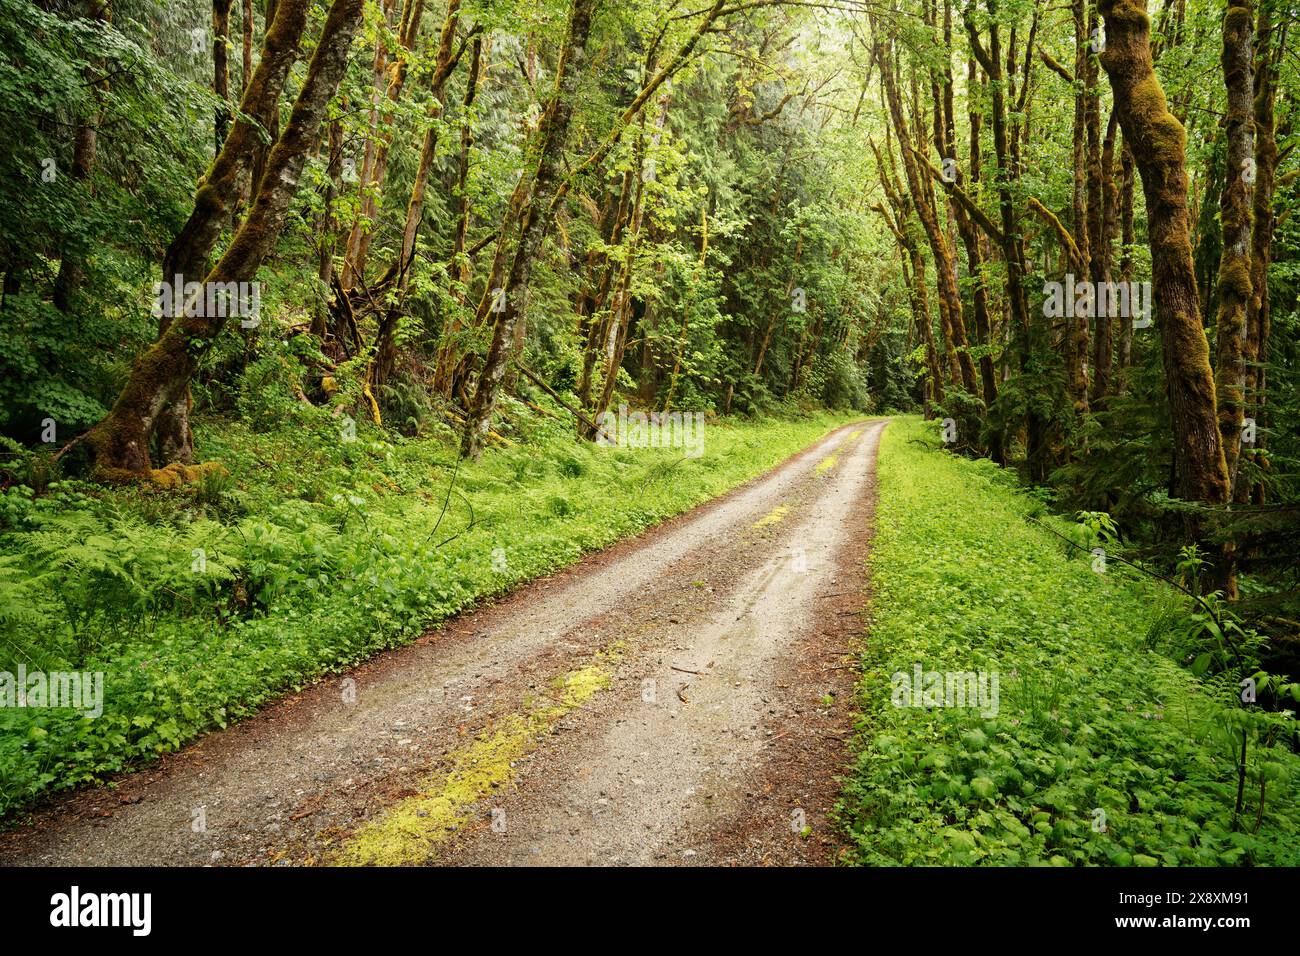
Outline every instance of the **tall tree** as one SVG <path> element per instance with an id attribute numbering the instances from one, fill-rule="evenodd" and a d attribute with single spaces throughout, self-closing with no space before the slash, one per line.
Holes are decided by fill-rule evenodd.
<path id="1" fill-rule="evenodd" d="M 361 17 L 363 0 L 333 0 L 288 124 L 269 154 L 263 180 L 252 207 L 224 253 L 205 277 L 206 286 L 250 281 L 279 236 L 307 156 L 316 141 L 329 99 L 333 96 L 346 68 L 348 50 Z M 200 307 L 175 316 L 157 342 L 139 358 L 109 414 L 87 434 L 86 440 L 101 474 L 140 474 L 151 469 L 150 442 L 161 413 L 184 394 L 199 364 L 228 320 L 224 311 Z M 263 62 L 273 59 L 272 51 L 283 53 L 283 47 L 270 47 L 270 37 L 294 16 L 294 0 L 281 0 L 281 8 L 263 51 Z M 200 196 L 207 196 L 209 211 L 225 195 L 210 182 L 200 189 Z M 237 135 L 233 128 L 226 145 Z M 196 197 L 196 207 L 205 200 Z"/>
<path id="2" fill-rule="evenodd" d="M 1219 206 L 1223 240 L 1218 276 L 1217 357 L 1216 379 L 1220 432 L 1230 481 L 1235 482 L 1240 452 L 1246 399 L 1246 359 L 1248 331 L 1248 307 L 1252 295 L 1251 252 L 1253 186 L 1257 178 L 1254 153 L 1253 105 L 1254 95 L 1252 38 L 1254 26 L 1251 0 L 1230 0 L 1223 24 L 1222 66 L 1227 93 L 1226 128 L 1226 176 Z"/>
<path id="3" fill-rule="evenodd" d="M 492 414 L 521 311 L 527 308 L 531 273 L 547 230 L 551 202 L 560 187 L 562 153 L 574 111 L 577 91 L 586 63 L 586 48 L 598 0 L 572 0 L 566 37 L 558 61 L 553 95 L 539 125 L 536 147 L 537 157 L 530 196 L 520 215 L 515 252 L 502 294 L 502 306 L 465 425 L 461 449 L 463 456 L 478 459 L 489 431 Z"/>
<path id="4" fill-rule="evenodd" d="M 1154 311 L 1160 330 L 1167 391 L 1174 432 L 1174 493 L 1180 498 L 1220 504 L 1228 499 L 1229 479 L 1218 427 L 1215 385 L 1201 315 L 1191 249 L 1184 128 L 1169 109 L 1164 90 L 1154 72 L 1150 44 L 1150 20 L 1139 0 L 1100 0 L 1100 10 L 1105 23 L 1106 47 L 1100 60 L 1109 77 L 1120 124 L 1132 150 L 1146 200 L 1153 278 Z"/>

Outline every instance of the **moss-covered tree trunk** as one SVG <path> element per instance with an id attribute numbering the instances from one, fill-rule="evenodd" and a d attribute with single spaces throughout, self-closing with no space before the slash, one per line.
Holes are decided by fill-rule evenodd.
<path id="1" fill-rule="evenodd" d="M 872 141 L 870 145 L 876 159 L 879 180 L 889 202 L 892 212 L 887 212 L 883 206 L 874 207 L 883 217 L 888 228 L 895 237 L 899 252 L 899 259 L 906 283 L 913 324 L 924 345 L 927 375 L 924 385 L 924 411 L 927 421 L 933 417 L 931 400 L 943 404 L 942 378 L 929 307 L 925 261 L 918 242 L 911 232 L 910 204 L 897 181 L 892 162 L 892 151 L 888 149 L 883 153 Z"/>
<path id="2" fill-rule="evenodd" d="M 987 280 L 984 271 L 986 257 L 984 244 L 974 222 L 959 202 L 953 202 L 950 206 L 961 236 L 974 286 L 972 293 L 972 311 L 976 329 L 977 344 L 985 349 L 979 360 L 980 377 L 986 413 L 993 408 L 997 398 L 997 378 L 991 351 L 992 338 Z M 970 130 L 969 157 L 969 176 L 957 169 L 957 185 L 964 185 L 966 180 L 976 185 L 980 182 L 982 161 L 980 140 L 983 122 L 981 111 L 972 100 L 968 115 Z M 988 452 L 991 459 L 1000 464 L 1005 463 L 1002 433 L 991 429 L 988 438 Z M 979 78 L 974 57 L 968 59 L 967 70 L 968 88 L 976 88 Z M 950 5 L 945 4 L 945 37 L 950 40 Z M 946 90 L 947 108 L 951 109 L 952 83 L 949 75 Z M 953 141 L 951 117 L 949 118 L 949 140 Z"/>
<path id="3" fill-rule="evenodd" d="M 931 184 L 911 146 L 913 139 L 898 87 L 897 69 L 888 39 L 878 37 L 875 48 L 888 108 L 899 143 L 904 173 L 917 215 L 921 223 L 935 261 L 936 287 L 939 296 L 945 341 L 956 360 L 959 384 L 971 395 L 978 394 L 974 365 L 970 355 L 964 323 L 961 296 L 957 285 L 955 261 L 947 239 L 939 223 Z"/>
<path id="4" fill-rule="evenodd" d="M 645 164 L 645 126 L 643 113 L 641 137 L 634 152 L 633 166 L 637 173 L 637 188 L 629 234 L 629 246 L 615 296 L 614 307 L 612 348 L 607 354 L 600 396 L 593 409 L 596 420 L 610 408 L 617 385 L 618 375 L 625 352 L 629 325 L 633 314 L 631 288 L 636 256 L 640 245 L 644 217 L 646 193 Z M 655 131 L 651 140 L 652 144 L 659 141 L 667 118 L 668 98 L 666 94 L 661 98 Z M 597 435 L 589 428 L 583 428 L 583 436 L 593 441 Z"/>
<path id="5" fill-rule="evenodd" d="M 615 271 L 607 252 L 601 251 L 597 265 L 600 277 L 588 307 L 587 332 L 584 347 L 583 362 L 576 393 L 583 407 L 589 409 L 596 365 L 601 353 L 601 343 L 607 339 L 610 319 L 606 306 Z M 618 199 L 610 224 L 604 238 L 604 246 L 614 248 L 622 242 L 622 235 L 630 219 L 635 176 L 630 168 L 623 174 Z"/>
<path id="6" fill-rule="evenodd" d="M 1100 169 L 1102 192 L 1100 226 L 1100 250 L 1096 250 L 1091 263 L 1094 283 L 1110 283 L 1113 275 L 1113 248 L 1119 225 L 1120 203 L 1120 185 L 1117 180 L 1115 164 L 1115 147 L 1118 136 L 1118 118 L 1112 109 L 1102 147 Z M 1093 342 L 1092 381 L 1090 404 L 1093 411 L 1101 411 L 1106 408 L 1112 388 L 1115 343 L 1114 316 L 1098 316 Z"/>
<path id="7" fill-rule="evenodd" d="M 1025 283 L 1026 267 L 1024 249 L 1019 234 L 1013 187 L 1020 172 L 1020 163 L 1013 130 L 1009 130 L 1009 120 L 997 4 L 990 2 L 989 43 L 985 48 L 969 7 L 962 12 L 972 51 L 989 81 L 1000 227 L 998 237 L 1006 270 L 1006 307 L 1017 344 L 1017 360 L 1022 374 L 1028 367 L 1034 350 L 1035 331 L 1029 308 Z M 1031 477 L 1036 481 L 1044 480 L 1047 474 L 1046 423 L 1041 414 L 1031 406 L 1026 413 L 1026 458 Z"/>
<path id="8" fill-rule="evenodd" d="M 1251 0 L 1230 0 L 1224 21 L 1221 61 L 1227 94 L 1226 127 L 1226 177 L 1219 204 L 1223 238 L 1218 277 L 1217 355 L 1216 384 L 1220 432 L 1229 479 L 1235 481 L 1241 445 L 1246 396 L 1247 311 L 1251 297 L 1251 252 L 1253 187 L 1256 180 L 1254 146 L 1252 34 L 1254 26 Z"/>
<path id="9" fill-rule="evenodd" d="M 1091 110 L 1088 82 L 1089 45 L 1088 4 L 1085 0 L 1072 0 L 1071 7 L 1075 46 L 1074 75 L 1075 86 L 1072 146 L 1072 184 L 1071 225 L 1075 244 L 1084 263 L 1088 261 L 1093 238 L 1092 233 L 1090 176 L 1092 131 L 1090 126 Z M 1089 319 L 1085 310 L 1076 310 L 1068 328 L 1068 346 L 1066 350 L 1067 373 L 1075 411 L 1080 414 L 1088 412 Z M 1083 281 L 1085 276 L 1076 276 L 1077 281 Z"/>
<path id="10" fill-rule="evenodd" d="M 214 120 L 215 148 L 219 153 L 225 140 L 230 123 L 230 79 L 229 60 L 230 38 L 230 12 L 233 0 L 212 0 L 213 58 L 214 69 L 213 92 L 220 101 L 216 107 Z"/>
<path id="11" fill-rule="evenodd" d="M 547 231 L 551 199 L 557 195 L 562 171 L 562 153 L 574 110 L 578 85 L 585 67 L 587 42 L 598 0 L 573 0 L 565 42 L 556 67 L 555 92 L 540 123 L 537 140 L 537 161 L 530 198 L 521 215 L 515 252 L 503 293 L 502 310 L 497 321 L 467 418 L 462 441 L 462 456 L 478 458 L 486 439 L 499 388 L 509 356 L 515 324 L 528 304 L 531 271 Z"/>
<path id="12" fill-rule="evenodd" d="M 206 275 L 206 284 L 251 282 L 266 255 L 277 241 L 304 165 L 317 136 L 327 104 L 337 88 L 347 65 L 347 53 L 361 16 L 363 0 L 334 0 L 290 119 L 268 157 L 263 181 L 252 207 L 219 261 Z M 196 368 L 227 321 L 224 315 L 210 315 L 201 307 L 193 314 L 176 315 L 157 342 L 139 357 L 124 388 L 107 416 L 87 434 L 86 442 L 102 475 L 145 473 L 151 468 L 150 441 L 163 410 L 183 397 Z M 293 6 L 291 0 L 281 0 L 281 14 Z"/>
<path id="13" fill-rule="evenodd" d="M 163 255 L 162 282 L 183 285 L 196 280 L 206 272 L 210 254 L 244 192 L 250 171 L 255 175 L 262 130 L 273 126 L 285 80 L 297 54 L 310 5 L 302 0 L 284 0 L 274 8 L 274 20 L 269 20 L 258 66 L 247 81 L 238 115 L 220 141 L 217 153 L 197 192 L 192 212 Z M 158 413 L 152 433 L 156 441 L 158 458 L 164 463 L 174 461 L 189 463 L 193 460 L 193 440 L 189 419 L 192 402 L 187 389 Z M 228 69 L 223 59 L 214 78 L 214 87 L 228 86 Z M 166 332 L 174 316 L 165 310 L 160 318 L 160 337 Z M 214 26 L 223 0 L 213 0 Z M 224 6 L 225 31 L 228 35 L 228 4 Z M 215 44 L 225 53 L 225 41 L 219 38 Z"/>
<path id="14" fill-rule="evenodd" d="M 1247 310 L 1247 359 L 1248 393 L 1253 399 L 1252 414 L 1259 425 L 1265 424 L 1267 411 L 1267 368 L 1269 360 L 1270 302 L 1267 277 L 1272 258 L 1272 239 L 1276 219 L 1273 206 L 1278 158 L 1275 124 L 1275 103 L 1278 67 L 1284 49 L 1272 19 L 1272 0 L 1261 0 L 1258 10 L 1255 43 L 1254 89 L 1254 166 L 1253 219 L 1251 241 L 1251 293 Z M 1256 481 L 1249 489 L 1243 484 L 1238 487 L 1235 498 L 1264 504 L 1264 484 Z M 1264 435 L 1257 431 L 1256 452 L 1263 447 Z"/>
<path id="15" fill-rule="evenodd" d="M 1121 281 L 1126 283 L 1133 280 L 1133 249 L 1135 241 L 1134 199 L 1135 177 L 1135 164 L 1127 138 L 1121 133 L 1119 192 L 1120 241 L 1121 247 L 1119 265 Z M 1130 368 L 1132 361 L 1133 321 L 1131 315 L 1123 315 L 1120 320 L 1119 366 L 1124 369 Z"/>
<path id="16" fill-rule="evenodd" d="M 457 201 L 457 219 L 448 269 L 451 299 L 463 308 L 472 272 L 469 257 L 465 254 L 468 233 L 472 212 L 472 202 L 467 186 L 474 142 L 473 106 L 483 75 L 482 66 L 483 37 L 476 36 L 472 45 L 462 113 L 461 139 L 454 193 Z M 452 373 L 459 361 L 462 347 L 459 340 L 462 327 L 461 314 L 457 309 L 440 337 L 432 386 L 435 393 L 449 398 L 452 393 Z"/>
<path id="17" fill-rule="evenodd" d="M 1170 110 L 1154 69 L 1149 42 L 1150 23 L 1144 5 L 1136 0 L 1101 0 L 1100 9 L 1106 26 L 1106 46 L 1101 62 L 1109 77 L 1121 126 L 1132 150 L 1146 200 L 1153 278 L 1154 313 L 1160 330 L 1167 391 L 1174 431 L 1174 494 L 1185 499 L 1219 504 L 1227 500 L 1229 483 L 1218 426 L 1215 387 L 1209 360 L 1209 347 L 1202 324 L 1191 249 L 1184 129 Z"/>
<path id="18" fill-rule="evenodd" d="M 325 146 L 327 179 L 322 213 L 317 225 L 317 276 L 324 288 L 330 288 L 334 280 L 334 256 L 339 224 L 335 207 L 341 183 L 343 140 L 342 122 L 336 118 L 328 124 L 328 134 Z M 313 308 L 310 330 L 311 334 L 323 339 L 327 333 L 328 308 L 322 303 Z"/>
<path id="19" fill-rule="evenodd" d="M 1105 145 L 1101 127 L 1100 108 L 1099 67 L 1091 38 L 1100 25 L 1094 9 L 1089 11 L 1089 41 L 1084 58 L 1086 152 L 1087 164 L 1087 220 L 1089 281 L 1093 284 L 1095 305 L 1099 304 L 1096 292 L 1109 282 L 1109 242 L 1105 212 L 1106 194 Z M 1091 358 L 1088 370 L 1090 381 L 1089 408 L 1094 411 L 1104 406 L 1109 374 L 1112 317 L 1095 307 L 1091 345 Z"/>
<path id="20" fill-rule="evenodd" d="M 241 193 L 241 185 L 253 164 L 255 150 L 261 140 L 261 127 L 269 128 L 272 116 L 276 113 L 285 79 L 297 55 L 310 4 L 305 0 L 279 0 L 274 21 L 268 25 L 258 64 L 245 90 L 239 111 L 219 151 L 196 193 L 194 207 L 185 224 L 173 239 L 163 257 L 163 281 L 171 281 L 177 274 L 189 282 L 205 271 L 205 264 L 222 231 L 229 223 L 232 210 Z"/>

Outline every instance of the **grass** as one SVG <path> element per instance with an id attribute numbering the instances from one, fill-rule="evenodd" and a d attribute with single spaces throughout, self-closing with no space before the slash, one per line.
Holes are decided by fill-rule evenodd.
<path id="1" fill-rule="evenodd" d="M 871 558 L 873 614 L 863 653 L 855 763 L 838 811 L 851 840 L 850 862 L 868 865 L 1183 865 L 1296 864 L 1300 859 L 1300 808 L 1293 786 L 1300 760 L 1280 746 L 1261 746 L 1255 726 L 1223 680 L 1202 679 L 1160 650 L 1163 635 L 1187 610 L 1175 591 L 1115 562 L 1095 574 L 1091 559 L 1025 519 L 1032 515 L 1066 532 L 1071 530 L 991 462 L 966 460 L 941 450 L 932 426 L 904 417 L 887 427 L 880 450 L 878 519 Z M 964 672 L 999 677 L 996 716 L 989 707 L 915 706 L 908 690 L 918 663 L 924 672 Z M 1251 735 L 1243 813 L 1233 826 L 1242 728 Z M 1272 724 L 1294 727 L 1294 720 L 1274 714 Z M 947 701 L 939 689 L 927 703 Z"/>
<path id="2" fill-rule="evenodd" d="M 225 465 L 184 490 L 114 489 L 58 480 L 39 494 L 21 485 L 0 492 L 0 671 L 85 671 L 105 674 L 103 714 L 92 718 L 68 710 L 0 707 L 0 816 L 10 815 L 51 791 L 101 779 L 254 712 L 262 703 L 403 642 L 461 610 L 710 499 L 774 466 L 845 419 L 829 413 L 791 419 L 708 424 L 702 457 L 688 459 L 675 449 L 603 448 L 575 442 L 566 423 L 542 418 L 515 432 L 516 443 L 488 451 L 481 463 L 458 465 L 447 440 L 406 440 L 359 425 L 356 440 L 346 440 L 337 422 L 318 414 L 261 434 L 233 421 L 200 423 L 198 438 L 200 456 Z"/>

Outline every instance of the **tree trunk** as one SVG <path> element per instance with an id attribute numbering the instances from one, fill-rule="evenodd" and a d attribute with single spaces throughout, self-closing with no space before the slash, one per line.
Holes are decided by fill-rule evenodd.
<path id="1" fill-rule="evenodd" d="M 1001 227 L 998 234 L 1006 270 L 1006 310 L 1017 344 L 1019 368 L 1023 375 L 1030 363 L 1035 343 L 1035 330 L 1030 314 L 1024 280 L 1026 269 L 1023 244 L 1019 236 L 1012 186 L 1020 172 L 1014 129 L 1009 130 L 1000 36 L 996 3 L 990 0 L 989 47 L 985 49 L 968 8 L 964 12 L 966 29 L 972 50 L 988 78 L 991 95 L 993 138 L 997 170 L 996 179 Z M 1041 414 L 1031 407 L 1026 413 L 1026 458 L 1031 479 L 1043 482 L 1048 470 L 1045 442 L 1046 424 Z M 1026 56 L 1027 69 L 1031 57 Z"/>
<path id="2" fill-rule="evenodd" d="M 249 181 L 247 201 L 250 206 L 256 198 L 256 194 L 262 181 L 270 151 L 279 136 L 280 112 L 277 101 L 264 117 L 258 117 L 266 134 L 265 140 L 259 138 L 254 153 L 251 177 Z M 270 32 L 278 14 L 278 0 L 265 0 L 263 15 L 264 36 Z M 248 89 L 246 84 L 245 95 Z"/>
<path id="3" fill-rule="evenodd" d="M 163 279 L 170 282 L 177 274 L 189 281 L 205 270 L 205 264 L 223 228 L 229 223 L 231 210 L 240 193 L 242 179 L 248 175 L 260 137 L 257 125 L 244 117 L 249 116 L 268 129 L 271 116 L 275 115 L 286 76 L 297 55 L 310 4 L 305 0 L 280 0 L 274 20 L 268 27 L 257 67 L 245 91 L 240 110 L 219 152 L 196 193 L 193 211 L 166 251 L 163 262 Z"/>
<path id="4" fill-rule="evenodd" d="M 253 46 L 254 16 L 252 0 L 242 0 L 241 13 L 242 55 L 242 68 L 240 93 L 241 99 L 253 74 Z"/>
<path id="5" fill-rule="evenodd" d="M 473 43 L 463 107 L 464 111 L 455 192 L 458 204 L 457 221 L 452 250 L 448 265 L 448 277 L 451 283 L 451 298 L 456 304 L 457 311 L 451 314 L 440 335 L 432 388 L 435 393 L 447 397 L 451 396 L 452 371 L 459 362 L 461 347 L 458 337 L 462 327 L 460 310 L 464 308 L 472 270 L 465 251 L 472 210 L 467 184 L 474 142 L 474 132 L 471 111 L 480 83 L 483 39 L 476 36 Z"/>
<path id="6" fill-rule="evenodd" d="M 98 126 L 102 118 L 102 110 L 96 109 L 91 116 L 78 119 L 74 135 L 74 149 L 72 178 L 89 190 L 96 160 Z M 85 277 L 84 249 L 75 246 L 63 253 L 53 289 L 52 302 L 61 311 L 67 313 L 72 309 L 75 297 Z M 85 15 L 87 19 L 104 21 L 109 19 L 111 12 L 107 2 L 91 0 L 86 5 Z M 88 67 L 85 72 L 87 84 L 94 83 L 94 69 Z"/>
<path id="7" fill-rule="evenodd" d="M 1183 127 L 1169 110 L 1164 92 L 1154 72 L 1149 41 L 1149 22 L 1144 5 L 1136 0 L 1101 0 L 1100 9 L 1105 22 L 1107 43 L 1101 62 L 1109 77 L 1120 122 L 1141 176 L 1148 214 L 1155 311 L 1160 328 L 1168 398 L 1174 430 L 1175 495 L 1185 499 L 1222 504 L 1228 497 L 1228 475 L 1218 429 L 1214 381 L 1209 361 L 1209 348 L 1202 325 L 1191 250 Z"/>
<path id="8" fill-rule="evenodd" d="M 162 282 L 181 286 L 206 272 L 208 258 L 242 194 L 251 169 L 255 173 L 262 138 L 258 126 L 269 128 L 278 114 L 280 97 L 287 74 L 296 59 L 309 5 L 305 0 L 285 0 L 275 8 L 275 21 L 269 20 L 258 65 L 246 86 L 239 113 L 195 196 L 194 209 L 163 255 Z M 187 388 L 175 401 L 159 410 L 151 433 L 156 435 L 160 461 L 190 463 L 193 459 L 193 437 L 188 418 L 192 403 Z M 166 312 L 160 317 L 160 337 L 165 334 L 174 316 Z"/>
<path id="9" fill-rule="evenodd" d="M 618 372 L 623 360 L 629 323 L 632 315 L 631 284 L 643 226 L 645 199 L 645 171 L 644 114 L 642 120 L 642 140 L 634 152 L 634 167 L 637 171 L 637 191 L 630 230 L 629 247 L 616 298 L 616 308 L 620 317 L 617 322 L 613 351 L 609 354 L 600 398 L 594 409 L 596 419 L 610 407 L 617 384 Z M 665 93 L 661 98 L 653 132 L 650 139 L 650 149 L 654 148 L 661 140 L 666 121 L 670 97 Z M 593 441 L 596 434 L 588 432 L 585 437 Z"/>
<path id="10" fill-rule="evenodd" d="M 318 254 L 317 273 L 322 289 L 329 290 L 333 281 L 335 244 L 339 222 L 333 206 L 339 194 L 342 160 L 343 134 L 341 121 L 334 120 L 329 123 L 327 147 L 327 176 L 328 182 L 324 199 L 324 207 L 317 231 Z M 322 305 L 313 310 L 310 333 L 322 339 L 326 336 L 328 308 Z"/>
<path id="11" fill-rule="evenodd" d="M 1099 222 L 1100 248 L 1093 250 L 1092 271 L 1094 284 L 1110 283 L 1112 276 L 1113 244 L 1118 226 L 1119 210 L 1119 187 L 1115 177 L 1115 144 L 1118 133 L 1118 118 L 1112 109 L 1101 154 L 1102 210 Z M 1111 390 L 1114 359 L 1114 338 L 1113 317 L 1098 313 L 1093 346 L 1093 377 L 1090 404 L 1094 412 L 1103 411 L 1107 406 Z"/>
<path id="12" fill-rule="evenodd" d="M 538 129 L 538 159 L 530 197 L 521 217 L 516 248 L 504 293 L 504 308 L 497 322 L 466 422 L 462 444 L 462 456 L 478 459 L 489 429 L 499 386 L 504 373 L 515 326 L 521 311 L 527 309 L 531 271 L 547 231 L 551 200 L 556 196 L 560 180 L 563 148 L 573 114 L 579 81 L 585 66 L 587 41 L 597 0 L 572 0 L 567 36 L 556 69 L 555 93 Z"/>
<path id="13" fill-rule="evenodd" d="M 1074 76 L 1075 80 L 1074 117 L 1072 143 L 1072 206 L 1071 225 L 1074 239 L 1084 266 L 1088 262 L 1091 244 L 1090 167 L 1092 130 L 1090 126 L 1091 111 L 1088 86 L 1089 38 L 1086 0 L 1072 0 L 1071 8 L 1074 27 L 1075 51 Z M 1088 379 L 1089 319 L 1085 310 L 1075 310 L 1069 329 L 1069 344 L 1066 350 L 1067 373 L 1076 414 L 1085 414 L 1088 410 Z"/>
<path id="14" fill-rule="evenodd" d="M 216 107 L 214 124 L 215 132 L 215 150 L 219 153 L 226 138 L 230 121 L 230 78 L 229 61 L 230 15 L 232 0 L 212 0 L 213 52 L 214 71 L 213 90 L 221 102 Z"/>
<path id="15" fill-rule="evenodd" d="M 1133 248 L 1135 241 L 1134 206 L 1135 164 L 1127 137 L 1121 133 L 1121 171 L 1119 189 L 1121 255 L 1120 260 L 1120 280 L 1128 284 L 1133 278 Z M 1132 361 L 1133 320 L 1131 315 L 1121 316 L 1120 331 L 1120 366 L 1125 369 L 1130 368 Z"/>
<path id="16" fill-rule="evenodd" d="M 1270 0 L 1261 0 L 1257 17 L 1254 86 L 1255 180 L 1253 198 L 1253 220 L 1251 240 L 1251 293 L 1247 313 L 1247 351 L 1250 392 L 1253 398 L 1253 416 L 1259 425 L 1264 424 L 1267 404 L 1267 367 L 1269 358 L 1270 306 L 1268 272 L 1272 259 L 1272 240 L 1275 222 L 1273 203 L 1278 157 L 1275 129 L 1274 103 L 1276 94 L 1278 65 L 1282 55 L 1282 42 L 1274 37 L 1276 28 L 1272 22 Z M 1264 485 L 1258 481 L 1251 490 L 1238 487 L 1236 497 L 1240 500 L 1251 500 L 1256 504 L 1264 504 Z M 1257 434 L 1254 452 L 1263 447 L 1263 434 Z"/>
<path id="17" fill-rule="evenodd" d="M 964 207 L 950 196 L 949 211 L 957 226 L 967 257 L 970 274 L 973 281 L 972 306 L 977 344 L 987 349 L 992 343 L 987 281 L 984 272 L 985 256 L 980 234 Z M 982 116 L 973 101 L 967 114 L 970 125 L 970 149 L 969 182 L 978 184 L 981 173 L 981 156 L 979 140 L 982 127 Z M 996 375 L 991 354 L 986 351 L 979 359 L 979 373 L 986 416 L 997 399 Z M 994 461 L 1003 465 L 1005 458 L 1001 432 L 990 429 L 988 436 L 988 455 Z M 975 60 L 969 58 L 967 66 L 968 88 L 974 89 L 979 81 Z M 945 108 L 952 109 L 952 82 L 949 70 L 946 74 Z M 946 139 L 949 150 L 955 151 L 955 138 L 950 116 Z M 945 39 L 950 42 L 950 5 L 945 3 Z M 968 178 L 959 167 L 956 171 L 956 185 L 963 186 Z"/>
<path id="18" fill-rule="evenodd" d="M 206 277 L 206 284 L 251 282 L 263 259 L 278 239 L 307 156 L 317 136 L 327 105 L 346 70 L 348 50 L 360 20 L 364 0 L 334 0 L 287 126 L 268 157 L 263 182 L 250 211 L 223 255 Z M 162 410 L 183 396 L 197 367 L 227 321 L 224 315 L 209 315 L 200 307 L 197 314 L 177 315 L 160 338 L 137 361 L 124 388 L 108 415 L 88 433 L 87 442 L 101 476 L 138 475 L 151 469 L 149 443 Z M 282 0 L 285 16 L 292 7 L 291 0 Z M 263 64 L 273 58 L 264 51 Z"/>
<path id="19" fill-rule="evenodd" d="M 437 134 L 437 120 L 442 110 L 441 101 L 444 85 L 454 66 L 453 43 L 459 20 L 460 0 L 450 0 L 440 32 L 435 70 L 431 80 L 432 99 L 419 161 L 408 204 L 397 268 L 400 283 L 414 260 L 416 239 L 423 214 L 424 202 L 429 178 L 436 156 Z"/>
<path id="20" fill-rule="evenodd" d="M 1254 163 L 1252 32 L 1254 27 L 1251 0 L 1230 0 L 1223 24 L 1222 66 L 1227 93 L 1226 130 L 1226 177 L 1220 200 L 1222 247 L 1218 276 L 1217 356 L 1216 381 L 1220 433 L 1229 480 L 1235 484 L 1240 451 L 1246 398 L 1247 309 L 1252 295 L 1251 278 L 1252 194 L 1256 179 Z"/>
<path id="21" fill-rule="evenodd" d="M 349 231 L 341 271 L 341 281 L 344 288 L 351 290 L 363 281 L 364 263 L 359 261 L 362 238 L 373 226 L 374 210 L 374 198 L 369 190 L 380 136 L 381 103 L 384 93 L 388 59 L 387 34 L 391 28 L 392 14 L 395 0 L 381 0 L 381 22 L 372 65 L 370 103 L 368 119 L 368 130 L 363 147 L 361 168 L 357 174 L 357 186 L 360 202 Z"/>
<path id="22" fill-rule="evenodd" d="M 910 145 L 912 140 L 899 93 L 894 63 L 889 43 L 878 39 L 876 47 L 888 106 L 899 142 L 904 171 L 915 209 L 923 227 L 935 260 L 936 282 L 944 323 L 945 342 L 949 344 L 958 364 L 960 383 L 971 395 L 977 394 L 974 366 L 968 348 L 953 256 L 937 218 L 933 194 L 928 177 L 921 172 L 918 160 Z"/>
<path id="23" fill-rule="evenodd" d="M 584 349 L 583 364 L 578 384 L 577 394 L 583 407 L 589 409 L 596 363 L 601 351 L 601 344 L 607 337 L 610 317 L 605 310 L 614 272 L 606 253 L 600 256 L 600 281 L 589 305 L 588 333 Z M 611 247 L 621 244 L 623 231 L 630 219 L 634 177 L 633 171 L 629 169 L 623 175 L 617 204 L 614 211 L 614 216 L 604 244 Z"/>

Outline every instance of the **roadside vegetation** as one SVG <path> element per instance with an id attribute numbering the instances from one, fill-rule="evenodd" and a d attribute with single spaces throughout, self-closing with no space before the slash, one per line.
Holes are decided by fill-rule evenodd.
<path id="1" fill-rule="evenodd" d="M 882 460 L 877 596 L 859 772 L 844 800 L 861 862 L 1279 862 L 1295 854 L 1293 687 L 1300 678 L 1300 88 L 1295 0 L 436 0 L 0 0 L 0 656 L 0 672 L 105 671 L 106 711 L 93 719 L 7 707 L 0 714 L 0 813 L 175 747 L 285 691 L 405 639 L 433 621 L 701 501 L 781 460 L 847 414 L 921 414 L 890 427 Z M 914 666 L 1000 674 L 998 716 L 891 705 L 892 675 Z M 706 449 L 643 450 L 620 426 L 615 450 L 598 446 L 623 409 L 707 420 Z"/>
<path id="2" fill-rule="evenodd" d="M 864 648 L 856 763 L 840 808 L 857 864 L 1294 865 L 1300 861 L 1300 760 L 1294 753 L 1297 686 L 1270 680 L 1258 667 L 1259 638 L 1213 599 L 1204 604 L 1116 559 L 1122 552 L 1107 529 L 1051 517 L 1045 494 L 1022 491 L 1014 474 L 985 460 L 970 461 L 943 451 L 936 426 L 902 417 L 885 429 L 879 456 L 877 526 L 871 557 L 873 613 Z M 913 675 L 918 662 L 925 672 L 999 674 L 996 716 L 973 706 L 895 706 L 895 674 Z M 1240 681 L 1250 677 L 1259 691 L 1256 704 L 1243 705 Z M 1101 571 L 1094 547 L 1110 555 Z"/>
<path id="3" fill-rule="evenodd" d="M 707 423 L 701 457 L 687 457 L 680 448 L 622 448 L 575 442 L 566 424 L 515 404 L 511 442 L 476 463 L 459 462 L 453 445 L 434 436 L 411 440 L 363 425 L 346 441 L 339 422 L 323 412 L 262 432 L 235 421 L 200 423 L 199 439 L 204 459 L 222 463 L 184 489 L 106 488 L 75 480 L 47 480 L 33 458 L 31 480 L 0 492 L 0 671 L 104 672 L 104 713 L 94 718 L 50 708 L 0 708 L 0 814 L 10 813 L 45 792 L 89 781 L 181 746 L 195 736 L 249 714 L 269 699 L 416 637 L 430 624 L 698 504 L 756 476 L 826 433 L 842 418 L 822 412 L 777 419 Z"/>

